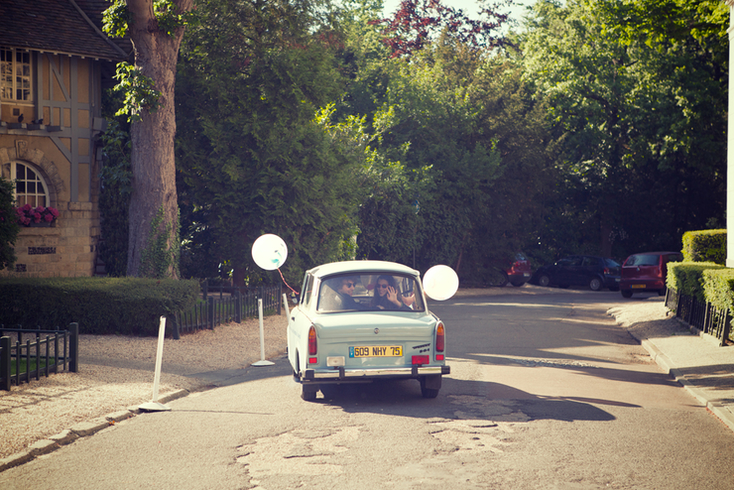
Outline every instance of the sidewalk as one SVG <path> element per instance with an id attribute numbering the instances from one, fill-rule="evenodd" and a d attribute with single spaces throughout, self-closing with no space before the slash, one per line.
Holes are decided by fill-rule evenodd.
<path id="1" fill-rule="evenodd" d="M 643 346 L 662 369 L 666 371 L 688 390 L 700 402 L 732 430 L 734 430 L 734 347 L 720 347 L 717 340 L 692 328 L 692 333 L 688 335 L 680 335 L 664 338 L 655 338 L 642 341 Z"/>
<path id="2" fill-rule="evenodd" d="M 660 367 L 674 378 L 694 397 L 734 432 L 734 346 L 721 347 L 718 340 L 691 327 L 681 320 L 673 316 L 669 316 L 663 321 L 671 325 L 667 335 L 641 335 L 633 329 L 629 330 L 632 335 L 637 338 Z M 620 308 L 614 308 L 608 313 L 618 318 L 625 312 Z"/>

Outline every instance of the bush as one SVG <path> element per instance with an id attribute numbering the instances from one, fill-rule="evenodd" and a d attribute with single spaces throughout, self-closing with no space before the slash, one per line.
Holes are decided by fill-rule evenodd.
<path id="1" fill-rule="evenodd" d="M 14 184 L 4 179 L 0 175 L 0 270 L 11 268 L 16 261 L 16 257 L 13 247 L 17 238 L 20 228 L 16 217 L 15 208 L 13 207 L 14 199 L 13 192 L 14 188 Z"/>
<path id="2" fill-rule="evenodd" d="M 176 312 L 191 309 L 196 302 L 200 291 L 198 282 L 194 280 L 164 280 L 133 278 L 2 278 L 0 282 L 0 297 L 6 298 L 0 303 L 0 323 L 9 327 L 19 324 L 29 328 L 40 326 L 47 328 L 67 325 L 72 322 L 78 322 L 82 334 L 113 334 L 147 336 L 154 336 L 158 334 L 160 316 L 172 317 Z"/>
<path id="3" fill-rule="evenodd" d="M 714 270 L 710 269 L 703 271 L 703 281 L 704 293 L 706 301 L 715 307 L 720 310 L 727 310 L 734 314 L 734 269 L 720 269 Z"/>
<path id="4" fill-rule="evenodd" d="M 691 231 L 684 233 L 682 240 L 684 261 L 699 262 L 712 262 L 717 264 L 724 265 L 726 260 L 727 252 L 727 229 L 720 229 L 718 230 L 713 230 Z"/>
<path id="5" fill-rule="evenodd" d="M 679 294 L 683 294 L 697 298 L 701 302 L 706 302 L 702 278 L 704 271 L 714 269 L 718 270 L 723 269 L 727 269 L 723 266 L 712 262 L 672 262 L 667 264 L 668 270 L 666 282 L 666 287 L 676 290 Z"/>

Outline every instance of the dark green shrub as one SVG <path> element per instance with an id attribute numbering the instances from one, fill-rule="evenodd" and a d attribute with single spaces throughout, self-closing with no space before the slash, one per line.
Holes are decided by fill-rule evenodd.
<path id="1" fill-rule="evenodd" d="M 157 336 L 160 316 L 172 317 L 176 312 L 189 309 L 196 303 L 200 290 L 198 282 L 194 280 L 164 280 L 133 278 L 2 278 L 0 282 L 0 310 L 0 323 L 9 327 L 19 324 L 29 328 L 39 326 L 44 328 L 63 327 L 72 322 L 78 322 L 81 334 L 113 334 L 147 336 Z"/>
<path id="2" fill-rule="evenodd" d="M 6 268 L 10 269 L 16 261 L 16 257 L 13 247 L 17 238 L 20 228 L 15 215 L 14 200 L 13 191 L 14 187 L 13 183 L 6 180 L 0 176 L 0 271 Z"/>
<path id="3" fill-rule="evenodd" d="M 691 231 L 684 233 L 682 240 L 684 261 L 699 262 L 713 262 L 724 266 L 727 254 L 727 229 L 720 229 L 718 230 L 711 230 Z"/>

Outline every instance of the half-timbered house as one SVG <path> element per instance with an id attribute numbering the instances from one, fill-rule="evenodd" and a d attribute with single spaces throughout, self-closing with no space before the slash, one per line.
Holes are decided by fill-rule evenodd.
<path id="1" fill-rule="evenodd" d="M 0 5 L 0 168 L 4 178 L 14 181 L 16 204 L 49 207 L 59 210 L 59 217 L 51 223 L 43 222 L 23 227 L 15 244 L 15 252 L 18 259 L 13 269 L 1 273 L 32 277 L 72 277 L 93 275 L 97 250 L 100 238 L 99 187 L 98 178 L 101 154 L 99 136 L 105 125 L 101 111 L 102 90 L 111 85 L 116 62 L 130 59 L 130 52 L 123 43 L 111 41 L 101 30 L 101 12 L 111 4 L 103 1 L 67 0 L 1 0 Z"/>

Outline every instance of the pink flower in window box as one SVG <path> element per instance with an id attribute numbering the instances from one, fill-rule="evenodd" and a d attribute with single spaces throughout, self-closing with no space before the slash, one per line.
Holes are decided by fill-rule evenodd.
<path id="1" fill-rule="evenodd" d="M 26 205 L 16 208 L 16 213 L 19 223 L 24 226 L 32 226 L 33 224 L 46 223 L 51 224 L 59 217 L 59 211 L 52 207 L 47 207 L 39 206 L 34 208 L 29 204 Z"/>

